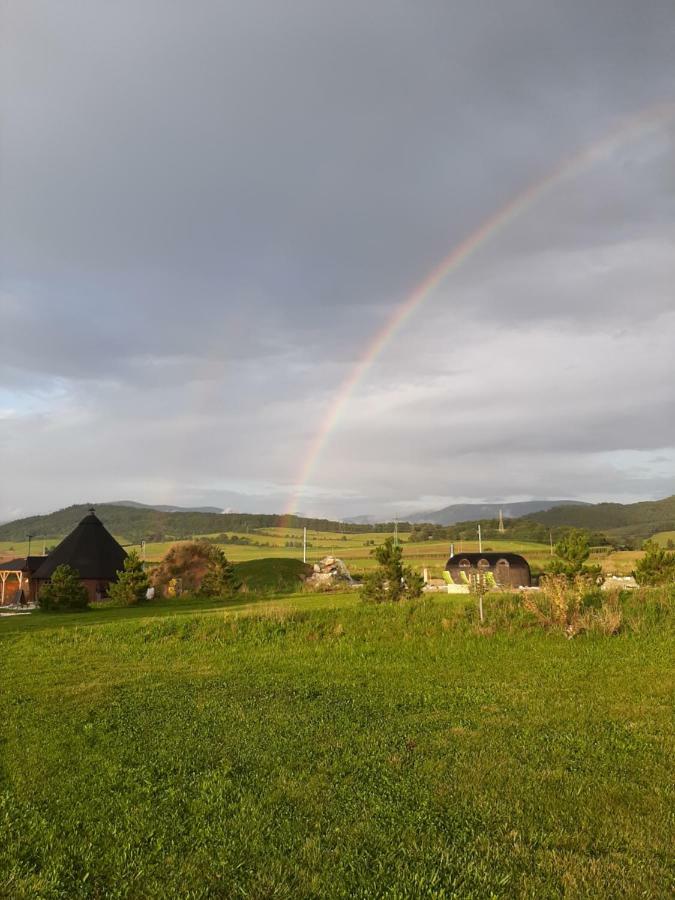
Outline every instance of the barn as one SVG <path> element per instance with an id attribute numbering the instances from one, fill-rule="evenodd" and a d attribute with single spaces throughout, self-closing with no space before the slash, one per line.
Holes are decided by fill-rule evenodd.
<path id="1" fill-rule="evenodd" d="M 500 587 L 510 588 L 529 587 L 531 583 L 531 574 L 529 565 L 526 559 L 519 554 L 498 552 L 468 552 L 453 555 L 447 562 L 445 568 L 450 575 L 454 583 L 467 585 L 471 582 L 472 576 L 485 575 L 489 583 L 492 579 L 496 585 Z"/>
<path id="2" fill-rule="evenodd" d="M 55 569 L 61 565 L 68 565 L 77 571 L 88 592 L 90 601 L 105 597 L 110 583 L 116 580 L 117 573 L 122 570 L 127 553 L 107 530 L 95 513 L 95 509 L 91 507 L 88 513 L 75 528 L 42 562 L 31 579 L 31 599 L 37 599 L 41 585 L 49 581 Z"/>

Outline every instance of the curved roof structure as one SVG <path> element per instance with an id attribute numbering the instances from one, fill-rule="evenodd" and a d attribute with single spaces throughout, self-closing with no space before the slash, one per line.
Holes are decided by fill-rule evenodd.
<path id="1" fill-rule="evenodd" d="M 511 552 L 498 552 L 490 551 L 488 552 L 473 552 L 457 553 L 448 560 L 446 564 L 446 569 L 451 565 L 459 565 L 460 560 L 467 560 L 474 566 L 482 559 L 487 560 L 491 566 L 495 565 L 501 560 L 505 560 L 512 565 L 528 565 L 527 561 L 522 555 Z"/>
<path id="2" fill-rule="evenodd" d="M 123 569 L 126 552 L 107 530 L 91 508 L 89 514 L 83 518 L 73 531 L 46 557 L 33 576 L 37 579 L 48 579 L 59 565 L 69 565 L 77 571 L 82 579 L 109 581 L 114 580 L 118 571 Z"/>

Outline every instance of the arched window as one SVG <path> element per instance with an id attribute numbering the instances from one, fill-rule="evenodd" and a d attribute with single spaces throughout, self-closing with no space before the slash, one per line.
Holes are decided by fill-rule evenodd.
<path id="1" fill-rule="evenodd" d="M 462 569 L 467 570 L 471 569 L 471 561 L 466 558 L 462 558 L 459 562 L 459 568 Z"/>
<path id="2" fill-rule="evenodd" d="M 490 570 L 490 564 L 488 560 L 482 557 L 478 562 L 478 571 L 484 573 Z"/>

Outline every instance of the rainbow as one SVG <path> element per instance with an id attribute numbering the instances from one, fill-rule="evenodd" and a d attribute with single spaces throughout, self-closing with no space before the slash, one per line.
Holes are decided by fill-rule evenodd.
<path id="1" fill-rule="evenodd" d="M 493 214 L 451 250 L 396 308 L 391 316 L 377 332 L 338 389 L 328 407 L 309 445 L 296 479 L 290 500 L 284 512 L 287 516 L 295 513 L 304 489 L 310 480 L 322 452 L 355 388 L 365 377 L 385 347 L 409 318 L 448 275 L 455 271 L 489 240 L 498 234 L 537 202 L 561 181 L 582 172 L 623 144 L 650 128 L 656 127 L 675 115 L 675 103 L 652 106 L 627 119 L 601 139 L 564 160 L 541 179 L 531 184 Z"/>

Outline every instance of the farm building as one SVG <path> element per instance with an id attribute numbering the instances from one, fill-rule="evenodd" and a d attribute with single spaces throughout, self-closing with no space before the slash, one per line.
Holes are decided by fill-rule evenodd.
<path id="1" fill-rule="evenodd" d="M 89 594 L 89 600 L 99 599 L 107 595 L 107 590 L 110 583 L 116 580 L 117 572 L 122 571 L 127 554 L 98 518 L 93 507 L 69 535 L 43 560 L 31 579 L 31 599 L 37 599 L 41 585 L 48 581 L 57 567 L 64 564 L 70 566 L 77 571 Z"/>
<path id="2" fill-rule="evenodd" d="M 494 581 L 498 586 L 515 588 L 522 587 L 527 587 L 531 585 L 531 574 L 529 565 L 523 556 L 513 553 L 485 552 L 456 553 L 447 562 L 445 568 L 450 575 L 454 583 L 459 585 L 470 583 L 471 578 L 481 574 Z"/>
<path id="3" fill-rule="evenodd" d="M 6 606 L 20 602 L 22 598 L 26 600 L 31 596 L 33 575 L 47 558 L 43 556 L 30 556 L 14 559 L 0 563 L 0 606 Z"/>

